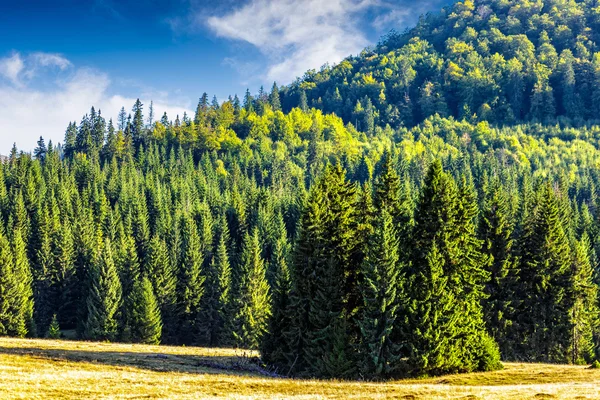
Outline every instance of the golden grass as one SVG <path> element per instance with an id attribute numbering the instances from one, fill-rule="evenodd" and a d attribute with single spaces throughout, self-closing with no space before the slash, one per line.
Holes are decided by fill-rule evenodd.
<path id="1" fill-rule="evenodd" d="M 253 357 L 252 353 L 245 354 L 231 349 L 215 349 L 43 340 L 29 340 L 0 338 L 0 399 L 203 399 L 218 398 L 241 399 L 358 399 L 366 398 L 389 399 L 600 399 L 600 370 L 592 370 L 579 366 L 507 363 L 502 371 L 445 376 L 437 378 L 377 383 L 277 379 L 260 376 L 258 372 L 252 372 L 252 362 L 246 366 L 250 371 L 231 372 L 220 368 L 234 368 L 240 365 L 240 356 Z"/>

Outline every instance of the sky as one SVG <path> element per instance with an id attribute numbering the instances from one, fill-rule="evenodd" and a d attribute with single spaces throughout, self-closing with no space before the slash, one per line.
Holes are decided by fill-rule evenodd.
<path id="1" fill-rule="evenodd" d="M 377 43 L 380 37 L 393 29 L 400 31 L 413 25 L 422 13 L 438 11 L 447 0 L 150 0 L 143 1 L 122 0 L 0 0 L 0 154 L 7 154 L 14 142 L 22 150 L 31 152 L 40 136 L 55 143 L 61 142 L 69 121 L 79 121 L 91 106 L 101 110 L 104 117 L 115 119 L 122 105 L 129 112 L 136 98 L 140 98 L 146 110 L 152 100 L 157 116 L 166 111 L 171 120 L 185 112 L 192 113 L 203 91 L 222 100 L 236 93 L 241 96 L 248 87 L 255 94 L 262 85 L 269 90 L 274 81 L 281 85 L 289 84 L 309 69 L 317 69 L 326 63 L 334 64 Z"/>

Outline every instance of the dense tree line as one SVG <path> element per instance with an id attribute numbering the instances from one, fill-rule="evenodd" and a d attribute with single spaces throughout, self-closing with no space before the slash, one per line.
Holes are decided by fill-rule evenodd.
<path id="1" fill-rule="evenodd" d="M 129 114 L 123 107 L 115 123 L 96 109 L 67 127 L 63 144 L 56 146 L 41 139 L 33 154 L 19 153 L 16 148 L 0 166 L 0 335 L 74 338 L 210 346 L 236 346 L 261 350 L 263 362 L 283 375 L 373 379 L 496 369 L 502 360 L 586 363 L 600 356 L 599 264 L 600 222 L 600 128 L 594 124 L 596 101 L 595 10 L 584 1 L 461 1 L 438 15 L 425 16 L 413 31 L 387 36 L 376 48 L 318 73 L 312 71 L 292 85 L 221 101 L 202 95 L 193 116 L 157 117 L 138 100 Z"/>
<path id="2" fill-rule="evenodd" d="M 15 150 L 0 167 L 0 249 L 1 333 L 16 336 L 73 336 L 85 339 L 214 346 L 236 346 L 260 349 L 265 362 L 281 373 L 307 376 L 376 378 L 493 369 L 504 359 L 581 363 L 595 359 L 599 333 L 597 272 L 598 218 L 596 128 L 571 129 L 534 125 L 500 128 L 434 117 L 414 129 L 381 130 L 376 138 L 367 138 L 351 125 L 315 109 L 274 113 L 268 101 L 260 113 L 228 103 L 205 106 L 202 99 L 194 118 L 145 122 L 139 101 L 132 110 L 140 112 L 140 133 L 134 135 L 134 118 L 118 129 L 93 109 L 79 124 L 70 123 L 63 147 L 40 141 L 33 156 Z M 231 112 L 228 129 L 218 121 Z M 207 137 L 215 136 L 215 146 L 207 147 Z M 286 126 L 284 136 L 274 133 Z"/>

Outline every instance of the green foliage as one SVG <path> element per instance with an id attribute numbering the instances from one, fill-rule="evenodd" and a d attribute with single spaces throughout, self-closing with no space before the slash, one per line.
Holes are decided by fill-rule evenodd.
<path id="1" fill-rule="evenodd" d="M 241 257 L 242 278 L 240 288 L 240 298 L 236 300 L 238 304 L 238 312 L 235 318 L 235 328 L 233 332 L 237 345 L 243 348 L 257 349 L 268 328 L 268 322 L 271 315 L 271 298 L 266 277 L 266 267 L 261 255 L 260 243 L 257 229 L 255 229 L 252 235 L 246 234 L 244 240 L 243 249 Z"/>
<path id="2" fill-rule="evenodd" d="M 95 262 L 90 272 L 90 288 L 86 303 L 88 311 L 85 326 L 85 336 L 90 339 L 95 340 L 114 340 L 117 334 L 117 312 L 121 304 L 122 296 L 120 280 L 113 259 L 111 242 L 107 238 L 103 243 Z"/>
<path id="3" fill-rule="evenodd" d="M 56 314 L 54 314 L 47 332 L 46 337 L 53 339 L 58 339 L 61 337 L 61 333 L 60 328 Z"/>
<path id="4" fill-rule="evenodd" d="M 131 299 L 130 303 L 132 308 L 130 321 L 131 327 L 131 340 L 135 342 L 151 344 L 159 344 L 162 330 L 162 324 L 160 310 L 151 284 L 148 278 L 144 277 L 136 281 L 133 286 L 130 296 Z"/>
<path id="5" fill-rule="evenodd" d="M 497 347 L 489 346 L 484 324 L 481 301 L 484 297 L 483 286 L 488 277 L 482 266 L 485 259 L 480 252 L 481 244 L 476 238 L 473 220 L 476 210 L 468 188 L 465 184 L 458 188 L 452 177 L 442 171 L 441 162 L 434 162 L 427 175 L 415 215 L 415 225 L 412 241 L 412 263 L 407 274 L 409 290 L 408 323 L 404 336 L 409 346 L 408 368 L 416 374 L 430 374 L 434 375 L 453 372 L 472 371 L 490 367 L 500 358 Z"/>
<path id="6" fill-rule="evenodd" d="M 587 2 L 508 2 L 457 2 L 438 15 L 429 15 L 404 34 L 390 33 L 378 46 L 332 66 L 309 72 L 290 85 L 243 96 L 243 106 L 237 96 L 221 103 L 203 93 L 194 116 L 156 121 L 152 111 L 145 120 L 141 101 L 136 101 L 130 118 L 123 107 L 115 126 L 93 108 L 79 123 L 69 123 L 62 147 L 40 142 L 34 156 L 14 150 L 0 167 L 0 335 L 44 335 L 55 322 L 64 330 L 75 329 L 80 338 L 259 348 L 264 361 L 282 374 L 330 378 L 380 378 L 496 369 L 502 359 L 580 363 L 597 358 L 600 340 L 597 273 L 599 246 L 600 128 L 595 125 L 600 111 L 600 55 L 595 53 L 599 40 L 595 9 Z"/>
<path id="7" fill-rule="evenodd" d="M 389 212 L 389 207 L 382 207 L 374 222 L 373 231 L 363 264 L 361 290 L 363 301 L 361 317 L 359 323 L 361 334 L 362 351 L 361 374 L 371 378 L 391 376 L 399 366 L 400 353 L 398 344 L 393 341 L 393 333 L 398 316 L 398 310 L 403 288 L 401 280 L 401 267 L 398 253 L 399 245 L 392 217 Z"/>

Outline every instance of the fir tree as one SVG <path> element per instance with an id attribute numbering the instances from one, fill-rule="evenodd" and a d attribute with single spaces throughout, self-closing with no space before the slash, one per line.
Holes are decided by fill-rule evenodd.
<path id="1" fill-rule="evenodd" d="M 0 334 L 5 335 L 23 337 L 27 334 L 27 329 L 23 309 L 24 308 L 23 301 L 22 285 L 18 281 L 18 274 L 15 270 L 14 261 L 9 242 L 4 233 L 0 233 Z"/>
<path id="2" fill-rule="evenodd" d="M 568 362 L 571 358 L 568 349 L 571 342 L 572 329 L 569 312 L 571 308 L 568 296 L 571 267 L 571 251 L 562 223 L 557 196 L 550 184 L 542 184 L 537 192 L 538 204 L 529 217 L 520 243 L 519 304 L 518 316 L 516 320 L 517 340 L 521 357 L 542 362 Z"/>
<path id="3" fill-rule="evenodd" d="M 271 314 L 271 309 L 269 288 L 266 277 L 266 267 L 261 255 L 261 250 L 258 232 L 255 228 L 253 235 L 245 234 L 244 243 L 241 260 L 242 270 L 242 279 L 240 287 L 239 309 L 235 319 L 235 329 L 233 333 L 236 340 L 236 344 L 242 348 L 257 349 L 263 336 L 267 331 L 269 318 Z"/>
<path id="4" fill-rule="evenodd" d="M 183 343 L 192 343 L 196 338 L 196 323 L 200 306 L 200 302 L 204 292 L 204 285 L 205 277 L 202 273 L 202 268 L 203 256 L 200 249 L 201 245 L 196 224 L 190 216 L 183 216 L 181 219 L 181 254 L 179 258 L 177 296 L 177 311 L 180 327 L 178 331 L 179 341 Z"/>
<path id="5" fill-rule="evenodd" d="M 121 304 L 122 295 L 119 277 L 113 259 L 111 242 L 107 238 L 103 244 L 95 261 L 90 272 L 90 283 L 88 296 L 86 301 L 87 309 L 87 319 L 85 325 L 85 334 L 87 338 L 94 340 L 115 340 L 117 333 L 117 312 Z"/>
<path id="6" fill-rule="evenodd" d="M 479 233 L 483 243 L 483 252 L 489 256 L 488 268 L 490 273 L 490 279 L 486 285 L 486 293 L 488 297 L 484 302 L 484 316 L 489 333 L 498 343 L 503 357 L 514 358 L 513 340 L 510 335 L 516 300 L 514 291 L 518 274 L 516 262 L 513 252 L 513 235 L 514 225 L 511 221 L 511 215 L 507 195 L 498 179 L 494 179 L 486 189 L 479 227 Z"/>
<path id="7" fill-rule="evenodd" d="M 387 208 L 380 209 L 374 223 L 374 227 L 363 263 L 362 272 L 361 293 L 363 298 L 363 302 L 359 324 L 361 331 L 361 356 L 360 371 L 363 376 L 373 378 L 392 375 L 398 366 L 400 353 L 397 344 L 393 342 L 392 335 L 397 317 L 400 298 L 402 294 L 401 271 L 398 252 L 399 244 L 392 217 Z"/>
<path id="8" fill-rule="evenodd" d="M 156 299 L 161 312 L 163 325 L 163 339 L 171 341 L 175 338 L 177 329 L 176 308 L 176 302 L 177 298 L 176 293 L 177 279 L 165 242 L 155 235 L 149 243 L 146 270 L 153 287 Z"/>
<path id="9" fill-rule="evenodd" d="M 131 327 L 131 338 L 133 342 L 152 344 L 159 344 L 162 330 L 162 324 L 160 310 L 151 284 L 147 277 L 143 277 L 134 283 L 130 297 L 130 303 L 132 308 L 130 321 Z"/>
<path id="10" fill-rule="evenodd" d="M 59 339 L 61 336 L 60 328 L 56 314 L 53 315 L 53 316 L 47 332 L 46 337 L 53 339 Z"/>

